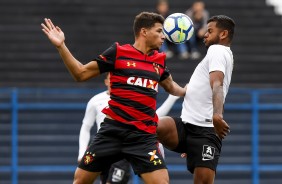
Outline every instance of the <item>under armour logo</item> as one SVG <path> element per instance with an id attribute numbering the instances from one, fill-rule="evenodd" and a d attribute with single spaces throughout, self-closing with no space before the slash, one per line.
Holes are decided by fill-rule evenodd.
<path id="1" fill-rule="evenodd" d="M 154 160 L 153 162 L 155 164 L 153 165 L 162 164 L 162 162 L 159 158 L 158 160 Z"/>
<path id="2" fill-rule="evenodd" d="M 127 64 L 128 68 L 130 66 L 136 67 L 136 63 L 134 62 L 130 63 L 132 62 L 127 62 Z"/>

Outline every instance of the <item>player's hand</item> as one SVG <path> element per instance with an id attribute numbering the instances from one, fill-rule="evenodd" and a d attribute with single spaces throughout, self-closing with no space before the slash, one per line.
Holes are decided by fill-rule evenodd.
<path id="1" fill-rule="evenodd" d="M 54 25 L 50 19 L 44 18 L 45 24 L 41 22 L 42 30 L 47 36 L 51 42 L 54 46 L 59 47 L 64 43 L 65 39 L 64 33 L 62 31 L 58 26 L 54 26 Z"/>
<path id="2" fill-rule="evenodd" d="M 219 114 L 214 114 L 213 117 L 213 123 L 215 130 L 216 134 L 220 137 L 218 138 L 224 139 L 227 134 L 230 133 L 230 128 L 228 124 L 223 120 L 223 116 Z"/>
<path id="3" fill-rule="evenodd" d="M 186 158 L 187 156 L 187 154 L 186 153 L 182 153 L 180 156 L 182 157 L 180 158 Z"/>

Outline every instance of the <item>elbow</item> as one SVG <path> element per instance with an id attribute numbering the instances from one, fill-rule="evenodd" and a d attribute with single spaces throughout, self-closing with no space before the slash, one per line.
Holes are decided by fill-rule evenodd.
<path id="1" fill-rule="evenodd" d="M 84 79 L 80 76 L 76 75 L 72 75 L 73 78 L 75 82 L 82 82 L 83 80 Z"/>
<path id="2" fill-rule="evenodd" d="M 73 77 L 76 82 L 82 82 L 87 80 L 87 79 L 84 72 L 80 72 L 73 74 Z"/>
<path id="3" fill-rule="evenodd" d="M 75 82 L 83 82 L 84 80 L 80 77 L 74 77 Z"/>

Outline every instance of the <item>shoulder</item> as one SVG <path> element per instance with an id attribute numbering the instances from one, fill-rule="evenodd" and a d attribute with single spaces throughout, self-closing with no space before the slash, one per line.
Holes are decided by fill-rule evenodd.
<path id="1" fill-rule="evenodd" d="M 218 54 L 227 52 L 231 52 L 230 47 L 224 46 L 225 45 L 214 44 L 216 45 L 212 45 L 209 47 L 207 52 L 209 53 L 207 54 L 213 54 L 211 55 Z"/>
<path id="2" fill-rule="evenodd" d="M 230 47 L 225 46 L 221 45 L 213 45 L 209 47 L 207 55 L 207 60 L 212 63 L 224 63 L 228 65 L 233 63 L 233 54 L 230 48 Z"/>

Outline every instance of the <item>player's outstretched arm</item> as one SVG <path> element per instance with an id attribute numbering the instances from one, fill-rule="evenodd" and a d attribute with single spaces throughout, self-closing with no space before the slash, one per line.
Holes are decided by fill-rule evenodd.
<path id="1" fill-rule="evenodd" d="M 184 88 L 180 86 L 174 81 L 173 80 L 171 75 L 164 80 L 159 83 L 165 90 L 167 92 L 172 95 L 177 96 L 181 96 L 179 97 L 185 96 L 186 91 L 186 87 L 184 87 Z"/>
<path id="2" fill-rule="evenodd" d="M 87 104 L 86 111 L 85 109 L 85 114 L 83 119 L 82 124 L 80 131 L 79 138 L 79 150 L 78 161 L 80 161 L 84 154 L 84 153 L 86 150 L 90 140 L 91 134 L 91 130 L 96 120 L 97 110 L 96 112 L 95 103 L 95 97 L 92 97 Z"/>
<path id="3" fill-rule="evenodd" d="M 156 113 L 159 117 L 166 116 L 169 112 L 175 103 L 180 97 L 171 95 L 169 95 L 162 105 L 156 110 Z"/>
<path id="4" fill-rule="evenodd" d="M 41 24 L 42 28 L 42 30 L 48 38 L 52 44 L 56 47 L 64 63 L 71 74 L 76 81 L 84 81 L 89 79 L 95 77 L 100 74 L 99 68 L 97 63 L 96 61 L 92 61 L 85 65 L 84 65 L 75 58 L 71 53 L 65 44 L 65 37 L 63 32 L 59 27 L 54 25 L 52 21 L 49 19 L 45 18 L 44 21 L 46 22 Z"/>

